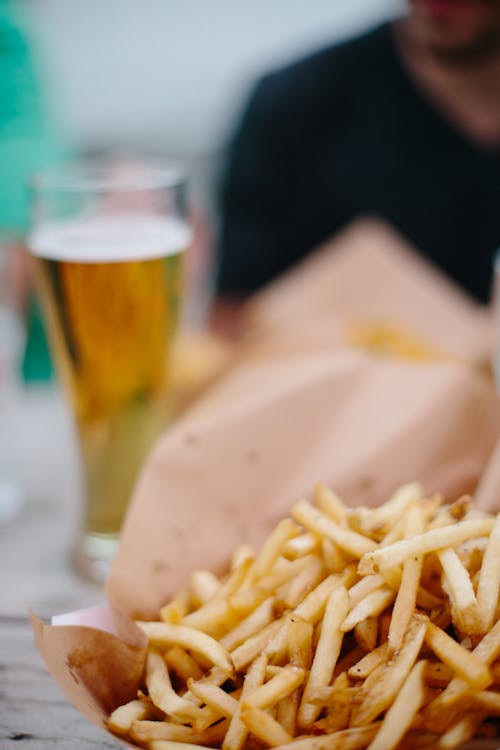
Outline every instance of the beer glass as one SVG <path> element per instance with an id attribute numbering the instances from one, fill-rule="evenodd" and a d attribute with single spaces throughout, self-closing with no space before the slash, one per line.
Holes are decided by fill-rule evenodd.
<path id="1" fill-rule="evenodd" d="M 169 419 L 169 367 L 172 344 L 179 315 L 182 284 L 182 258 L 192 239 L 186 217 L 186 180 L 179 166 L 147 162 L 122 166 L 90 163 L 47 171 L 33 178 L 33 220 L 28 246 L 35 257 L 38 287 L 53 357 L 73 409 L 82 458 L 85 501 L 80 535 L 73 555 L 76 566 L 85 576 L 98 581 L 104 580 L 112 560 L 127 504 L 140 468 L 152 444 Z"/>

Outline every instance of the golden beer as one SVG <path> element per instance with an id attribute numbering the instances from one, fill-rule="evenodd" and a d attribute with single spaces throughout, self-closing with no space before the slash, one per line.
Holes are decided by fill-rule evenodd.
<path id="1" fill-rule="evenodd" d="M 113 536 L 119 532 L 128 501 L 140 468 L 154 440 L 168 421 L 169 401 L 169 359 L 180 307 L 182 255 L 190 241 L 189 228 L 179 219 L 152 216 L 118 217 L 55 223 L 38 228 L 31 238 L 31 249 L 36 257 L 40 294 L 52 349 L 59 374 L 67 387 L 74 410 L 83 459 L 86 486 L 85 531 L 86 536 Z"/>

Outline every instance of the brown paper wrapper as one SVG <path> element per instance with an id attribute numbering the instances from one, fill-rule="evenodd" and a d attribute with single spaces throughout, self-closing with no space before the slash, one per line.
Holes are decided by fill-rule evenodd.
<path id="1" fill-rule="evenodd" d="M 333 347 L 353 344 L 360 327 L 383 326 L 402 338 L 406 336 L 425 360 L 442 356 L 467 361 L 482 367 L 491 359 L 491 314 L 452 283 L 434 266 L 424 259 L 391 227 L 380 220 L 367 218 L 357 221 L 275 282 L 253 297 L 245 307 L 244 324 L 248 345 L 272 351 Z"/>
<path id="2" fill-rule="evenodd" d="M 375 504 L 386 499 L 397 486 L 414 478 L 421 481 L 428 492 L 440 491 L 450 500 L 477 487 L 481 508 L 500 511 L 500 442 L 488 469 L 484 471 L 500 433 L 500 407 L 492 383 L 465 362 L 481 363 L 487 353 L 487 317 L 481 310 L 404 251 L 402 256 L 379 236 L 378 244 L 358 249 L 357 262 L 345 249 L 324 267 L 321 255 L 316 271 L 304 274 L 304 287 L 292 276 L 261 296 L 247 312 L 255 333 L 260 318 L 261 333 L 250 341 L 233 369 L 157 444 L 144 469 L 132 501 L 108 587 L 117 635 L 82 626 L 46 626 L 34 619 L 36 643 L 48 667 L 72 703 L 92 721 L 102 727 L 109 710 L 133 696 L 142 667 L 143 643 L 128 618 L 154 616 L 159 608 L 195 568 L 223 569 L 234 546 L 246 542 L 259 544 L 279 517 L 286 515 L 291 504 L 320 480 L 326 482 L 352 504 Z M 351 264 L 406 291 L 396 304 L 405 311 L 399 319 L 446 355 L 417 362 L 378 356 L 342 347 L 342 336 L 349 318 L 350 296 L 340 291 L 343 283 L 360 281 Z M 311 344 L 300 316 L 312 305 L 324 327 Z M 381 299 L 375 306 L 372 285 L 364 283 L 363 291 L 357 290 L 359 304 L 371 293 L 370 317 L 377 309 L 396 320 L 396 310 Z M 326 271 L 336 278 L 337 301 L 343 299 L 344 313 L 328 312 Z M 479 739 L 468 747 L 485 750 L 498 744 Z M 417 310 L 425 309 L 429 319 L 418 328 Z M 366 225 L 360 228 L 362 243 L 366 243 Z M 287 303 L 295 299 L 301 315 Z M 331 330 L 340 334 L 334 347 Z M 327 313 L 333 325 L 328 330 Z"/>

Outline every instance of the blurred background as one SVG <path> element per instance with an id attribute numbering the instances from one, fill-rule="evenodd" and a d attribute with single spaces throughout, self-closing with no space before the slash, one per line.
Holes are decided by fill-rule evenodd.
<path id="1" fill-rule="evenodd" d="M 53 114 L 71 148 L 79 153 L 133 150 L 177 156 L 189 166 L 195 200 L 212 213 L 214 205 L 214 184 L 233 123 L 254 81 L 263 73 L 317 47 L 351 35 L 398 13 L 402 5 L 396 0 L 350 0 L 349 4 L 324 0 L 255 0 L 251 3 L 229 0 L 92 0 L 71 3 L 66 0 L 19 0 L 25 8 L 37 48 Z"/>

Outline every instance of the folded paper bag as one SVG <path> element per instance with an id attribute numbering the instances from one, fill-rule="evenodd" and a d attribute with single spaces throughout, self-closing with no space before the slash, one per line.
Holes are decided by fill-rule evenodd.
<path id="1" fill-rule="evenodd" d="M 491 321 L 489 311 L 476 302 L 415 250 L 395 229 L 381 220 L 367 218 L 356 221 L 344 231 L 330 240 L 287 273 L 255 295 L 246 305 L 243 326 L 249 346 L 270 349 L 305 349 L 350 344 L 360 337 L 355 332 L 360 328 L 383 328 L 393 336 L 408 339 L 414 350 L 468 361 L 482 366 L 489 361 L 491 348 Z"/>

